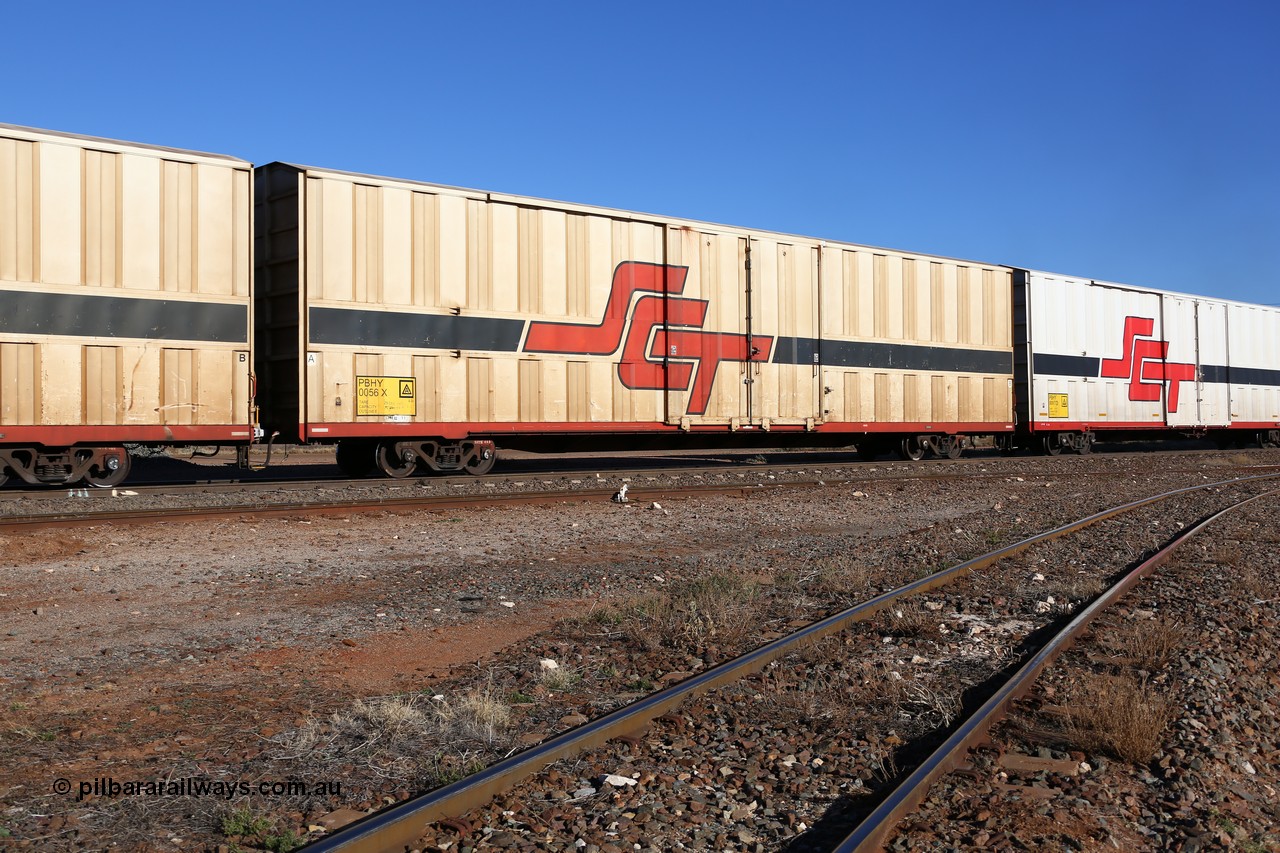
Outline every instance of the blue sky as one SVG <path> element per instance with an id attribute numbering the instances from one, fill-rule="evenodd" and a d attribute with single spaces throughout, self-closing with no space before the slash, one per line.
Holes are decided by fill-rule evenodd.
<path id="1" fill-rule="evenodd" d="M 593 204 L 994 262 L 1254 302 L 1280 303 L 1280 2 L 1113 2 L 719 3 L 319 3 L 105 3 L 10 4 L 5 8 L 0 122 L 232 154 L 260 163 L 278 160 Z"/>

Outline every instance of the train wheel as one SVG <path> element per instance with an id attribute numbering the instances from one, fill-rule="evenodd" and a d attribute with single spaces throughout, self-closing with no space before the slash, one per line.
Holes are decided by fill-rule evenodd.
<path id="1" fill-rule="evenodd" d="M 7 467 L 0 466 L 0 486 L 2 486 L 8 481 L 9 477 L 9 472 Z"/>
<path id="2" fill-rule="evenodd" d="M 375 447 L 371 442 L 363 441 L 344 440 L 338 443 L 335 454 L 337 465 L 345 476 L 355 479 L 367 476 L 375 466 Z"/>
<path id="3" fill-rule="evenodd" d="M 412 475 L 417 467 L 417 459 L 416 454 L 410 446 L 392 442 L 382 442 L 377 447 L 375 458 L 378 469 L 391 478 L 401 479 Z"/>
<path id="4" fill-rule="evenodd" d="M 902 438 L 897 450 L 903 459 L 911 461 L 919 461 L 924 455 L 925 449 L 923 444 L 918 436 L 910 436 Z"/>
<path id="5" fill-rule="evenodd" d="M 464 464 L 464 468 L 467 473 L 474 475 L 481 475 L 489 473 L 494 467 L 497 461 L 497 451 L 490 446 L 476 447 Z"/>
<path id="6" fill-rule="evenodd" d="M 1013 456 L 1016 452 L 1016 447 L 1013 435 L 1007 434 L 997 434 L 993 440 L 994 446 L 1001 456 Z"/>
<path id="7" fill-rule="evenodd" d="M 939 436 L 935 439 L 935 448 L 938 456 L 953 460 L 959 459 L 963 455 L 964 444 L 963 439 L 958 436 L 943 435 Z"/>
<path id="8" fill-rule="evenodd" d="M 1088 432 L 1076 437 L 1075 448 L 1077 453 L 1081 455 L 1085 455 L 1090 454 L 1092 450 L 1093 438 Z"/>
<path id="9" fill-rule="evenodd" d="M 1044 452 L 1048 455 L 1053 456 L 1057 456 L 1061 454 L 1063 448 L 1061 438 L 1058 433 L 1048 433 L 1042 437 L 1042 444 Z"/>
<path id="10" fill-rule="evenodd" d="M 104 452 L 104 462 L 100 465 L 94 465 L 84 476 L 84 482 L 90 486 L 97 488 L 111 488 L 117 486 L 127 478 L 131 469 L 131 460 L 128 451 L 123 447 L 111 448 Z"/>

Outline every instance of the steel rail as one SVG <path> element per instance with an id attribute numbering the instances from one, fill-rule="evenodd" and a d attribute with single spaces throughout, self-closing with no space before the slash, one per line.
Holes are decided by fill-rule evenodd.
<path id="1" fill-rule="evenodd" d="M 248 514 L 261 516 L 358 512 L 372 510 L 402 511 L 419 508 L 417 501 L 437 502 L 450 507 L 494 506 L 523 500 L 538 503 L 583 496 L 592 499 L 613 490 L 572 488 L 500 494 L 426 495 L 412 496 L 394 495 L 346 501 L 301 501 L 228 505 L 219 507 L 178 507 L 142 510 L 99 510 L 79 507 L 74 511 L 8 515 L 0 513 L 0 528 L 25 529 L 105 523 L 135 523 L 224 518 Z M 121 497 L 170 497 L 178 495 L 238 492 L 335 490 L 344 488 L 393 489 L 432 483 L 443 486 L 522 482 L 534 477 L 582 477 L 580 472 L 539 473 L 521 476 L 504 475 L 499 478 L 415 478 L 403 480 L 303 480 L 210 482 L 167 486 L 151 485 L 114 489 L 79 489 L 0 495 L 0 501 L 17 498 L 40 501 L 70 500 L 117 500 Z M 1113 475 L 1105 471 L 1044 472 L 1015 470 L 1003 471 L 917 473 L 842 478 L 831 482 L 840 486 L 919 482 L 976 481 L 1021 477 L 1088 478 Z M 744 482 L 660 487 L 640 487 L 630 492 L 637 500 L 667 496 L 701 488 L 705 494 L 731 494 L 764 488 L 795 488 L 831 484 L 817 478 L 752 483 Z M 632 481 L 642 478 L 743 474 L 741 467 L 656 470 L 611 472 L 607 479 L 595 474 L 599 481 Z M 752 474 L 793 468 L 793 465 L 751 467 Z M 1239 466 L 1248 470 L 1279 469 L 1280 465 Z M 1167 469 L 1161 473 L 1203 473 L 1198 469 Z"/>
<path id="2" fill-rule="evenodd" d="M 986 739 L 989 728 L 1005 716 L 1012 701 L 1025 695 L 1038 677 L 1061 653 L 1071 646 L 1102 611 L 1113 604 L 1139 581 L 1167 561 L 1176 550 L 1221 517 L 1259 499 L 1280 494 L 1280 489 L 1247 498 L 1223 509 L 1186 530 L 1132 570 L 1080 612 L 1059 632 L 1046 643 L 966 721 L 913 772 L 834 849 L 833 853 L 865 853 L 882 850 L 888 834 L 923 801 L 931 786 L 961 762 L 970 749 Z"/>
<path id="3" fill-rule="evenodd" d="M 1267 474 L 1184 487 L 1110 508 L 964 562 L 858 604 L 672 686 L 509 757 L 473 775 L 375 812 L 299 849 L 313 853 L 379 853 L 402 850 L 421 834 L 428 824 L 456 817 L 487 803 L 492 797 L 558 760 L 616 738 L 632 736 L 660 716 L 693 697 L 757 672 L 773 661 L 795 650 L 800 644 L 814 642 L 871 617 L 897 601 L 950 583 L 977 569 L 984 568 L 1039 543 L 1049 541 L 1129 511 L 1190 492 L 1280 477 L 1280 474 Z"/>
<path id="4" fill-rule="evenodd" d="M 590 459 L 595 465 L 582 464 L 575 468 L 537 468 L 478 475 L 447 473 L 423 474 L 397 479 L 376 475 L 360 478 L 347 478 L 334 473 L 336 462 L 318 461 L 278 467 L 308 467 L 330 469 L 330 472 L 300 478 L 296 475 L 284 477 L 269 474 L 257 476 L 195 477 L 183 479 L 130 482 L 111 489 L 100 489 L 82 485 L 73 487 L 54 485 L 32 486 L 20 481 L 7 488 L 0 488 L 0 501 L 69 497 L 92 500 L 114 497 L 118 492 L 155 493 L 195 493 L 237 490 L 254 491 L 326 488 L 368 488 L 465 483 L 507 483 L 538 478 L 579 478 L 606 475 L 611 480 L 677 473 L 681 475 L 711 475 L 820 467 L 856 470 L 859 466 L 876 465 L 926 466 L 956 460 L 934 459 L 912 462 L 894 459 L 874 464 L 853 458 L 853 452 L 819 452 L 815 458 L 803 459 L 795 451 L 765 449 L 754 454 L 768 453 L 793 457 L 786 461 L 761 463 L 728 458 L 707 462 L 708 453 L 685 457 L 657 454 L 643 459 L 653 464 L 642 467 L 612 467 L 636 461 L 625 457 L 595 457 Z M 518 464 L 528 464 L 531 460 L 512 460 Z M 589 461 L 572 458 L 565 462 Z"/>
<path id="5" fill-rule="evenodd" d="M 271 517 L 306 515 L 340 515 L 358 512 L 382 511 L 396 513 L 523 504 L 541 504 L 592 501 L 611 498 L 618 490 L 611 488 L 513 493 L 497 495 L 429 495 L 406 497 L 387 497 L 335 502 L 307 502 L 207 507 L 187 507 L 83 513 L 52 513 L 27 516 L 0 517 L 0 532 L 24 531 L 50 527 L 79 527 L 106 524 L 122 525 L 176 521 L 213 520 L 250 516 Z M 630 489 L 628 503 L 713 495 L 733 495 L 746 496 L 761 492 L 808 486 L 813 483 L 772 483 L 760 484 L 693 485 Z"/>
<path id="6" fill-rule="evenodd" d="M 394 495 L 337 501 L 300 501 L 273 503 L 240 504 L 210 507 L 175 507 L 133 510 L 70 511 L 8 516 L 0 514 L 0 530 L 31 530 L 49 527 L 71 527 L 102 524 L 135 524 L 190 520 L 214 520 L 251 515 L 257 517 L 334 514 L 374 511 L 405 512 L 426 509 L 471 508 L 526 503 L 551 503 L 612 497 L 617 490 L 611 487 L 607 489 L 592 488 L 552 490 L 490 494 L 476 493 L 461 495 Z M 743 495 L 760 491 L 815 487 L 822 481 L 808 479 L 774 482 L 710 483 L 629 488 L 630 503 L 696 495 L 736 494 Z M 984 473 L 975 475 L 958 474 L 912 475 L 840 482 L 872 483 L 977 479 L 1018 475 Z M 115 490 L 103 490 L 102 495 L 110 498 Z M 1092 472 L 1079 472 L 1073 476 L 1094 476 Z"/>
<path id="7" fill-rule="evenodd" d="M 304 478 L 252 478 L 198 479 L 128 483 L 108 490 L 82 486 L 71 488 L 51 486 L 31 487 L 24 484 L 0 489 L 0 503 L 23 500 L 113 500 L 123 496 L 165 496 L 187 494 L 362 488 L 367 489 L 488 483 L 506 484 L 539 478 L 604 479 L 615 481 L 653 476 L 682 476 L 751 475 L 762 472 L 822 467 L 846 476 L 849 482 L 890 482 L 920 480 L 985 479 L 1014 476 L 1049 476 L 1062 477 L 1095 476 L 1108 472 L 1060 470 L 1031 472 L 1023 470 L 963 472 L 931 472 L 926 469 L 935 464 L 959 462 L 977 464 L 993 461 L 989 458 L 974 457 L 958 460 L 938 459 L 909 462 L 901 460 L 870 462 L 859 460 L 798 460 L 775 463 L 737 462 L 696 467 L 660 467 L 611 469 L 606 466 L 568 470 L 552 469 L 465 476 L 447 475 L 414 476 L 398 480 L 384 477 L 350 478 L 322 475 Z M 916 467 L 915 473 L 868 476 L 870 468 L 891 466 Z M 1150 456 L 1146 453 L 1126 452 L 1095 456 L 1100 459 L 1128 459 Z M 1256 463 L 1231 466 L 1238 469 L 1280 469 L 1280 463 Z M 1214 453 L 1219 451 L 1171 451 L 1176 456 Z M 1191 473 L 1199 469 L 1177 468 L 1164 471 Z M 332 463 L 308 463 L 318 467 L 334 467 Z"/>

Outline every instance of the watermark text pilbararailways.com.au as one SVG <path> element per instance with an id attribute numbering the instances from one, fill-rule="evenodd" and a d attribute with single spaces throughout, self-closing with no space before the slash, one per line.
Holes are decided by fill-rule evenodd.
<path id="1" fill-rule="evenodd" d="M 74 794 L 77 802 L 89 797 L 112 798 L 204 797 L 231 800 L 238 796 L 258 795 L 272 797 L 315 796 L 332 796 L 341 794 L 341 782 L 334 780 L 228 780 L 199 777 L 133 779 L 119 780 L 112 777 L 99 777 L 75 782 L 65 778 L 57 778 L 52 785 L 55 794 L 64 795 Z"/>

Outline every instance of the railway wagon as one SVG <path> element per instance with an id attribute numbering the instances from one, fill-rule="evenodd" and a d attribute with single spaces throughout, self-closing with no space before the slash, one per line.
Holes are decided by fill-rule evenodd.
<path id="1" fill-rule="evenodd" d="M 256 356 L 265 427 L 302 442 L 336 442 L 339 464 L 352 476 L 377 468 L 395 478 L 419 469 L 489 471 L 496 446 L 539 449 L 859 443 L 869 453 L 895 447 L 908 455 L 958 453 L 966 435 L 1013 435 L 1012 271 L 1001 266 L 275 162 L 255 174 Z"/>
<path id="2" fill-rule="evenodd" d="M 131 462 L 124 444 L 247 443 L 254 437 L 251 378 L 251 164 L 234 158 L 0 124 L 0 484 L 13 476 L 29 482 L 116 485 L 127 476 Z"/>
<path id="3" fill-rule="evenodd" d="M 1016 379 L 1021 421 L 1020 439 L 1053 455 L 1068 450 L 1087 452 L 1096 438 L 1176 433 L 1211 436 L 1223 444 L 1253 439 L 1266 446 L 1280 446 L 1280 309 L 1026 270 L 1015 270 L 1015 338 L 1018 343 Z"/>

